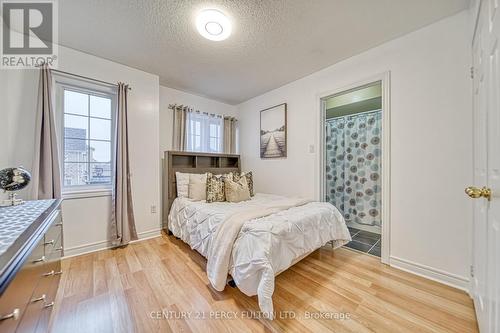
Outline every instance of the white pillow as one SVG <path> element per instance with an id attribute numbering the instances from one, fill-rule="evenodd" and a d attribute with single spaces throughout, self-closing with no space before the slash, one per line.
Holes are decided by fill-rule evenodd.
<path id="1" fill-rule="evenodd" d="M 198 182 L 191 183 L 190 181 L 189 186 L 189 199 L 191 199 L 195 201 L 205 201 L 207 196 L 206 195 L 206 183 Z"/>
<path id="2" fill-rule="evenodd" d="M 188 197 L 189 175 L 191 174 L 187 173 L 184 173 L 176 172 L 177 193 L 177 197 L 181 198 L 186 197 Z"/>
<path id="3" fill-rule="evenodd" d="M 189 174 L 188 195 L 189 198 L 198 201 L 202 200 L 206 200 L 206 191 L 207 175 L 206 173 L 204 174 Z"/>
<path id="4" fill-rule="evenodd" d="M 202 174 L 196 174 L 186 173 L 176 172 L 177 193 L 177 197 L 184 198 L 188 198 L 189 196 L 189 186 L 190 178 L 191 174 L 194 178 L 192 179 L 197 179 L 200 181 L 204 181 L 206 184 L 206 173 Z"/>

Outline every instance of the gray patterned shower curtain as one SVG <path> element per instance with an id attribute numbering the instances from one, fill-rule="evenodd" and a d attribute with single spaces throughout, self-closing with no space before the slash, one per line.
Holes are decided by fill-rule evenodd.
<path id="1" fill-rule="evenodd" d="M 358 114 L 328 119 L 326 121 L 326 200 L 339 209 L 350 226 L 357 224 L 368 225 L 380 228 L 382 222 L 381 217 L 381 130 L 382 110 L 377 110 Z"/>

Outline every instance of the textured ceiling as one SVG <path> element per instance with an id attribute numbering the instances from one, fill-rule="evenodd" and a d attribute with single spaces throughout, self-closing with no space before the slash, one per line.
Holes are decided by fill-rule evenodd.
<path id="1" fill-rule="evenodd" d="M 394 38 L 422 27 L 466 8 L 469 0 L 227 0 L 201 1 L 193 0 L 59 0 L 60 44 L 159 75 L 162 85 L 190 92 L 232 104 L 236 104 L 295 80 Z M 233 23 L 233 33 L 227 40 L 220 42 L 207 41 L 197 33 L 193 20 L 199 11 L 206 8 L 216 8 L 227 14 Z"/>

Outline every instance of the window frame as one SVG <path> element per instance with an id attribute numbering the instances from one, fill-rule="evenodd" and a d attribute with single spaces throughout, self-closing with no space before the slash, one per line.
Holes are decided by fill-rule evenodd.
<path id="1" fill-rule="evenodd" d="M 206 153 L 223 153 L 223 130 L 224 124 L 222 116 L 198 113 L 193 116 L 188 116 L 187 123 L 187 127 L 188 131 L 187 136 L 187 151 L 201 152 Z M 217 128 L 217 136 L 211 136 L 210 129 L 211 125 L 215 125 Z M 217 145 L 216 150 L 211 150 L 210 139 L 215 138 Z M 196 125 L 198 122 L 200 126 L 200 131 L 196 133 Z M 196 138 L 200 139 L 199 150 L 196 144 Z"/>
<path id="2" fill-rule="evenodd" d="M 100 84 L 84 79 L 78 79 L 61 74 L 54 74 L 53 82 L 55 89 L 56 126 L 60 138 L 59 143 L 59 148 L 62 192 L 64 197 L 83 197 L 88 195 L 92 195 L 98 192 L 104 195 L 112 194 L 113 180 L 109 183 L 65 186 L 65 136 L 64 117 L 65 113 L 64 94 L 65 90 L 103 98 L 109 98 L 111 101 L 111 115 L 110 119 L 111 123 L 110 152 L 110 167 L 111 179 L 114 172 L 116 163 L 115 156 L 116 135 L 115 129 L 117 106 L 117 87 Z M 90 146 L 90 120 L 94 118 L 97 119 L 104 119 L 97 117 L 91 117 L 89 112 L 87 116 L 79 115 L 82 117 L 86 117 L 88 121 L 88 136 L 85 140 Z M 89 161 L 85 162 L 90 168 L 90 156 L 88 156 Z M 93 140 L 103 142 L 106 140 Z"/>
<path id="3" fill-rule="evenodd" d="M 203 140 L 202 142 L 203 134 L 204 130 L 202 120 L 198 119 L 195 120 L 191 119 L 187 121 L 189 121 L 190 133 L 187 135 L 191 136 L 192 144 L 193 151 L 203 152 Z M 197 130 L 197 125 L 199 125 L 199 133 L 197 133 L 196 128 Z M 197 144 L 197 138 L 199 138 L 199 147 Z"/>
<path id="4" fill-rule="evenodd" d="M 207 134 L 208 141 L 207 145 L 207 149 L 209 153 L 223 153 L 223 133 L 224 121 L 222 117 L 222 120 L 218 119 L 217 120 L 211 119 L 209 120 L 207 128 L 208 133 Z M 216 137 L 211 136 L 211 125 L 216 125 L 217 133 Z M 211 142 L 210 142 L 213 137 L 216 140 L 217 150 L 211 150 Z"/>

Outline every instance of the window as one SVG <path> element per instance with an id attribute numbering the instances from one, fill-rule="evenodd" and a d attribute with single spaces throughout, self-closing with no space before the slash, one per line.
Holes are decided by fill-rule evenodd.
<path id="1" fill-rule="evenodd" d="M 63 187 L 65 191 L 91 189 L 101 189 L 108 188 L 112 185 L 113 155 L 114 140 L 113 125 L 116 102 L 116 92 L 110 89 L 96 85 L 94 87 L 83 81 L 78 87 L 74 81 L 69 84 L 56 80 L 57 105 L 62 142 L 62 161 Z"/>
<path id="2" fill-rule="evenodd" d="M 222 152 L 223 148 L 222 136 L 223 118 L 219 116 L 215 116 L 201 113 L 189 112 L 187 118 L 188 125 L 187 127 L 188 131 L 187 136 L 187 150 L 191 151 L 208 152 L 213 153 Z"/>
<path id="3" fill-rule="evenodd" d="M 219 151 L 219 147 L 221 143 L 220 136 L 220 132 L 221 124 L 211 123 L 209 125 L 209 150 L 212 151 L 218 152 Z"/>

